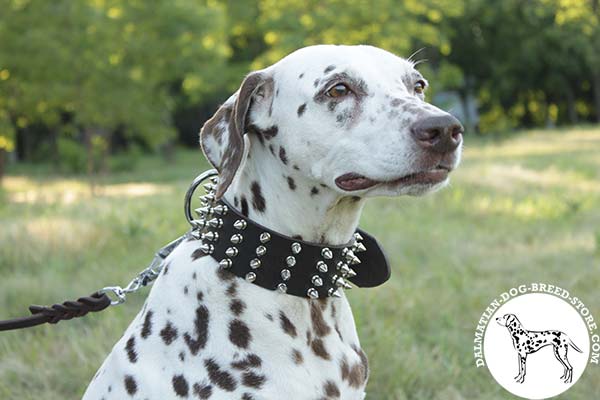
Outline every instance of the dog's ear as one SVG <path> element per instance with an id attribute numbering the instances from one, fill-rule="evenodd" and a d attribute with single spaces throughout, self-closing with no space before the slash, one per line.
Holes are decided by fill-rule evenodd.
<path id="1" fill-rule="evenodd" d="M 200 141 L 202 149 L 210 163 L 218 170 L 220 178 L 216 193 L 217 200 L 221 198 L 231 183 L 243 160 L 245 147 L 244 137 L 249 111 L 254 101 L 264 103 L 266 91 L 272 94 L 272 81 L 263 70 L 250 73 L 244 80 L 238 91 L 229 98 L 203 126 L 200 132 Z"/>

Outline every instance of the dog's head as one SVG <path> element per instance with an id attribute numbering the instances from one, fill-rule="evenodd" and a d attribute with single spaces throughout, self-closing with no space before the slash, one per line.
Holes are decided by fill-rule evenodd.
<path id="1" fill-rule="evenodd" d="M 453 116 L 424 101 L 427 82 L 411 62 L 376 47 L 320 45 L 300 49 L 267 68 L 248 75 L 237 92 L 228 99 L 201 130 L 201 145 L 208 159 L 220 171 L 221 179 L 216 196 L 221 197 L 242 165 L 246 153 L 261 149 L 260 157 L 270 156 L 277 159 L 284 174 L 303 178 L 330 188 L 343 196 L 397 195 L 401 194 L 420 195 L 442 187 L 448 182 L 448 173 L 458 165 L 461 154 L 463 127 Z"/>
<path id="2" fill-rule="evenodd" d="M 496 321 L 499 325 L 507 327 L 516 327 L 519 323 L 518 319 L 517 319 L 516 315 L 512 314 L 505 314 L 504 316 L 496 318 Z"/>

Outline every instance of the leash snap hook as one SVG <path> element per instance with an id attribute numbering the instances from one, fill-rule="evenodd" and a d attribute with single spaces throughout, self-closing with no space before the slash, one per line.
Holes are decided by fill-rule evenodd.
<path id="1" fill-rule="evenodd" d="M 125 302 L 126 298 L 126 291 L 122 288 L 118 286 L 110 286 L 102 289 L 98 292 L 103 293 L 108 295 L 112 294 L 117 298 L 114 300 L 111 299 L 111 306 L 113 306 L 121 304 Z"/>

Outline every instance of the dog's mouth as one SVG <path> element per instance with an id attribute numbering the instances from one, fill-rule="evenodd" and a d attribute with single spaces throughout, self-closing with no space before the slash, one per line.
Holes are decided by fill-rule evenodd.
<path id="1" fill-rule="evenodd" d="M 426 171 L 421 171 L 409 174 L 393 180 L 375 180 L 356 173 L 347 173 L 342 175 L 335 179 L 336 185 L 341 189 L 347 191 L 355 191 L 367 189 L 377 185 L 396 186 L 407 186 L 419 184 L 428 185 L 436 184 L 442 182 L 447 179 L 448 175 L 452 168 L 448 166 L 440 164 L 434 168 Z"/>

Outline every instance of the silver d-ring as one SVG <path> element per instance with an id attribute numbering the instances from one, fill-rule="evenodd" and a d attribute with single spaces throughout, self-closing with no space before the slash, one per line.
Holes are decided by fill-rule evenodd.
<path id="1" fill-rule="evenodd" d="M 191 201 L 194 193 L 198 186 L 204 181 L 214 176 L 218 176 L 218 172 L 215 168 L 204 172 L 197 176 L 193 181 L 187 191 L 185 195 L 184 211 L 186 219 L 193 228 L 195 226 L 191 223 L 194 219 L 192 215 L 191 205 Z"/>

